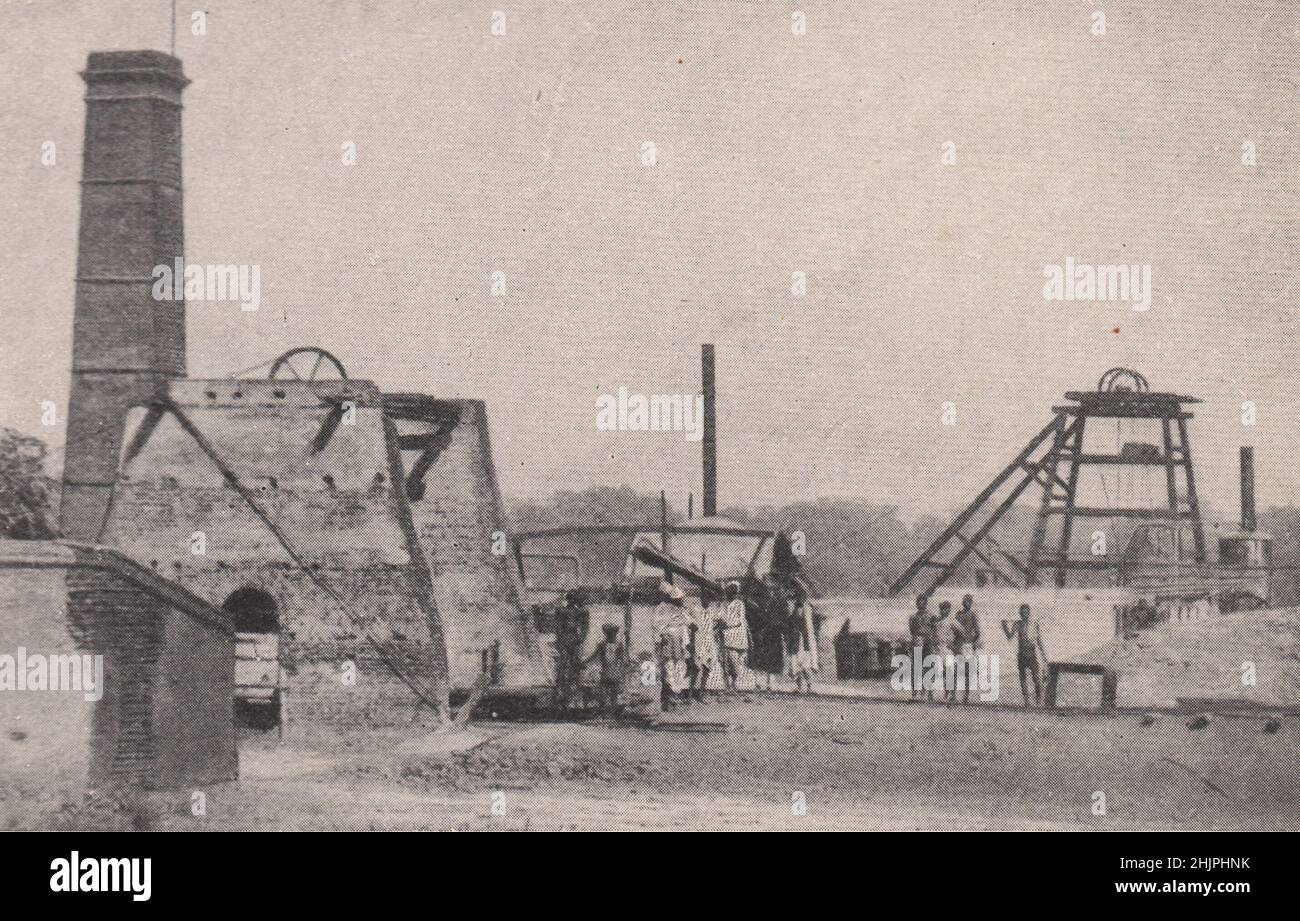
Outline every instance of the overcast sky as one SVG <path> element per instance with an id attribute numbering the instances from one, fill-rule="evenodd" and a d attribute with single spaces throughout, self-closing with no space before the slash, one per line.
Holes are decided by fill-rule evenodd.
<path id="1" fill-rule="evenodd" d="M 207 35 L 195 36 L 182 0 L 176 46 L 185 68 L 184 160 L 188 259 L 260 265 L 264 297 L 256 313 L 226 302 L 189 305 L 190 375 L 221 376 L 302 344 L 320 344 L 384 388 L 486 399 L 504 491 L 522 497 L 599 483 L 668 491 L 678 501 L 699 484 L 699 446 L 679 434 L 598 432 L 595 399 L 608 392 L 675 393 L 699 389 L 699 342 L 718 343 L 720 502 L 771 502 L 837 495 L 901 505 L 905 515 L 946 510 L 978 490 L 1042 426 L 1065 390 L 1090 388 L 1109 366 L 1141 368 L 1156 388 L 1204 396 L 1192 429 L 1203 498 L 1235 512 L 1237 445 L 1256 444 L 1260 505 L 1294 502 L 1299 439 L 1295 395 L 1300 246 L 1300 16 L 1291 2 L 1105 3 L 1106 35 L 1092 35 L 1094 4 L 1077 2 L 483 3 L 207 0 Z M 2 0 L 0 17 L 0 203 L 1 422 L 62 444 L 62 429 L 41 429 L 41 400 L 66 402 L 84 105 L 80 70 L 89 51 L 169 47 L 169 0 Z M 1154 294 L 1147 313 L 1121 303 L 1045 301 L 1043 267 L 1064 261 L 1150 264 Z M 1257 403 L 1258 425 L 1241 426 L 1242 401 Z M 791 295 L 792 272 L 807 273 L 807 295 Z M 806 12 L 806 35 L 792 35 L 791 10 Z M 41 144 L 57 143 L 57 165 L 41 165 Z M 505 272 L 506 297 L 491 296 L 492 272 Z M 943 401 L 956 403 L 957 425 L 941 425 Z M 491 34 L 493 9 L 506 13 L 506 35 Z M 357 165 L 340 163 L 345 141 L 357 144 Z M 1242 165 L 1243 142 L 1255 144 L 1257 165 Z M 656 144 L 655 165 L 641 162 L 643 143 Z"/>

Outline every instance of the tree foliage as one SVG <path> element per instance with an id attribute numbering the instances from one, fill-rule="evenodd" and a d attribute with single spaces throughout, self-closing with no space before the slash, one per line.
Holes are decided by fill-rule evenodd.
<path id="1" fill-rule="evenodd" d="M 821 594 L 881 595 L 944 524 L 936 519 L 925 519 L 912 526 L 899 519 L 897 508 L 850 500 L 820 499 L 781 507 L 725 508 L 719 513 L 740 523 L 803 534 L 803 570 Z M 516 531 L 565 526 L 620 525 L 658 526 L 661 513 L 659 495 L 640 493 L 629 487 L 594 486 L 579 492 L 558 490 L 550 500 L 515 503 L 513 518 Z M 680 511 L 669 508 L 669 521 L 674 523 L 684 518 Z"/>
<path id="2" fill-rule="evenodd" d="M 661 519 L 660 496 L 640 492 L 628 487 L 593 486 L 579 492 L 558 489 L 549 500 L 515 502 L 512 509 L 515 532 L 565 526 L 640 525 L 657 526 Z M 682 516 L 669 507 L 669 522 L 674 523 Z"/>
<path id="3" fill-rule="evenodd" d="M 51 513 L 51 498 L 54 494 L 53 482 L 45 470 L 46 445 L 38 438 L 25 435 L 6 427 L 0 427 L 0 536 L 16 539 L 43 539 L 53 537 L 55 532 L 50 523 Z"/>
<path id="4" fill-rule="evenodd" d="M 890 585 L 948 524 L 949 519 L 926 514 L 911 524 L 901 519 L 895 506 L 873 504 L 857 500 L 825 498 L 783 506 L 725 507 L 720 515 L 743 524 L 803 535 L 803 570 L 820 595 L 884 596 Z M 659 495 L 640 493 L 629 487 L 596 486 L 580 491 L 560 490 L 549 500 L 515 503 L 514 520 L 516 531 L 562 526 L 629 525 L 657 527 L 661 517 Z M 1300 604 L 1300 508 L 1288 506 L 1267 508 L 1260 517 L 1260 528 L 1273 535 L 1275 562 L 1280 565 L 1273 575 L 1272 590 L 1274 604 Z M 1024 560 L 1031 542 L 1037 510 L 1035 505 L 1014 505 L 991 533 L 1000 545 Z M 1133 526 L 1120 521 L 1097 526 L 1107 532 L 1110 553 L 1122 553 Z M 951 582 L 957 585 L 971 584 L 980 561 L 969 555 Z M 1078 529 L 1074 536 L 1072 553 L 1089 554 L 1093 529 Z M 1019 574 L 998 557 L 996 561 L 1013 579 Z M 669 520 L 676 523 L 685 516 L 670 508 Z"/>

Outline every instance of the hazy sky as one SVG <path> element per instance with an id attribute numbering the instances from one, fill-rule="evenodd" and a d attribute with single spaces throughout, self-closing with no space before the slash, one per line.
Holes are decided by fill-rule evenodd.
<path id="1" fill-rule="evenodd" d="M 983 486 L 1045 422 L 1064 390 L 1088 388 L 1112 365 L 1142 368 L 1157 388 L 1204 396 L 1192 430 L 1203 498 L 1234 511 L 1236 446 L 1256 444 L 1260 505 L 1296 501 L 1295 345 L 1300 308 L 1300 16 L 1291 2 L 1105 2 L 1106 35 L 1093 36 L 1092 2 L 481 3 L 207 0 L 207 35 L 189 34 L 191 4 L 180 1 L 177 52 L 190 79 L 184 116 L 187 255 L 191 261 L 260 265 L 262 309 L 201 302 L 189 306 L 190 375 L 219 377 L 301 344 L 320 344 L 384 388 L 486 399 L 503 489 L 523 497 L 599 483 L 699 493 L 699 447 L 679 434 L 598 432 L 595 399 L 622 386 L 641 394 L 698 390 L 698 343 L 718 343 L 721 502 L 783 502 L 825 495 L 898 503 L 906 515 L 947 509 Z M 2 0 L 0 13 L 0 203 L 1 422 L 61 443 L 63 431 L 40 428 L 41 400 L 66 401 L 84 104 L 80 71 L 90 50 L 168 48 L 169 0 Z M 1064 261 L 1150 264 L 1155 297 L 1145 314 L 1120 303 L 1044 301 L 1043 267 Z M 1257 402 L 1258 425 L 1240 425 L 1241 401 Z M 507 296 L 491 296 L 491 272 L 506 273 Z M 57 143 L 57 166 L 40 164 L 44 141 Z M 940 425 L 945 400 L 957 404 L 957 426 Z M 807 273 L 807 295 L 791 296 L 794 271 Z M 792 35 L 791 11 L 806 12 L 806 35 Z M 491 34 L 493 9 L 506 13 L 506 35 Z M 357 165 L 340 163 L 345 141 L 357 144 Z M 1257 166 L 1241 164 L 1244 141 L 1256 145 Z M 652 168 L 639 157 L 647 140 L 658 148 Z M 946 141 L 956 144 L 956 165 L 941 162 Z"/>

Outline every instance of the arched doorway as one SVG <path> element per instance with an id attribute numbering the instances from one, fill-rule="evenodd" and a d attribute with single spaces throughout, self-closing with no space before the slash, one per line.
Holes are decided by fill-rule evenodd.
<path id="1" fill-rule="evenodd" d="M 281 714 L 279 651 L 280 625 L 276 600 L 265 591 L 245 586 L 232 593 L 221 606 L 232 618 L 236 636 L 236 662 L 234 712 L 236 726 L 264 731 L 280 726 Z"/>

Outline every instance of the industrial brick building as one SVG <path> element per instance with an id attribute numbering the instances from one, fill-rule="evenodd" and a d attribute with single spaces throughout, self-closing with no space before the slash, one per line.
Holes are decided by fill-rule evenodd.
<path id="1" fill-rule="evenodd" d="M 360 726 L 444 719 L 451 689 L 472 687 L 484 673 L 495 685 L 526 686 L 546 682 L 549 667 L 521 603 L 522 585 L 507 542 L 483 402 L 384 393 L 369 381 L 348 379 L 340 361 L 317 349 L 311 373 L 266 378 L 187 380 L 183 301 L 153 297 L 154 268 L 183 256 L 180 129 L 181 92 L 187 83 L 178 60 L 159 51 L 93 53 L 85 70 L 87 119 L 68 440 L 60 523 L 65 537 L 105 544 L 175 581 L 232 617 L 239 638 L 241 699 L 274 704 L 275 718 L 288 732 L 314 721 Z M 317 377 L 323 358 L 334 377 Z"/>

